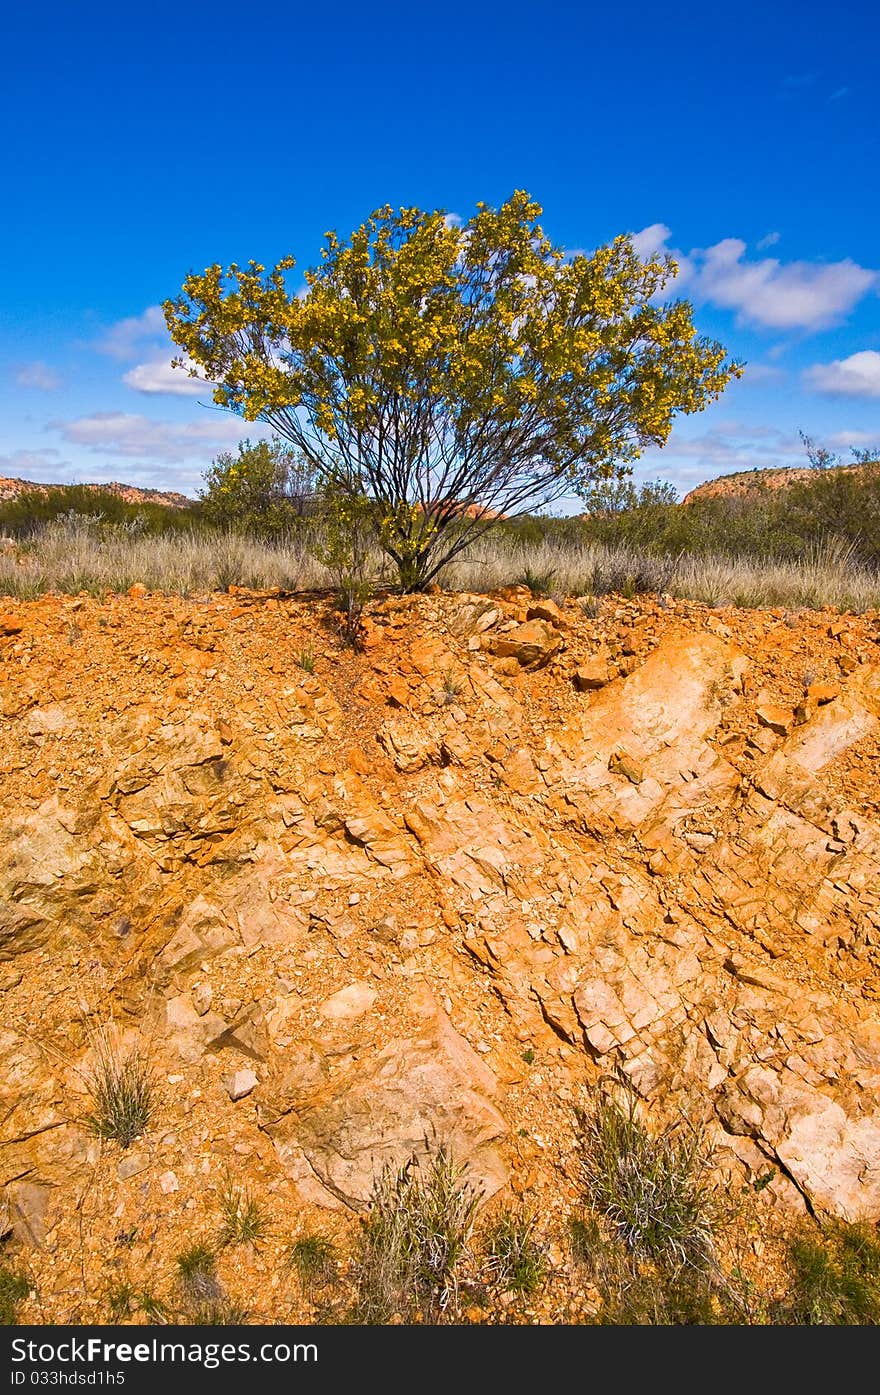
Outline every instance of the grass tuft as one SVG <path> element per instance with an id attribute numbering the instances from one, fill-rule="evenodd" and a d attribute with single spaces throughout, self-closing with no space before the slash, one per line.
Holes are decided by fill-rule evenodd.
<path id="1" fill-rule="evenodd" d="M 503 1211 L 487 1230 L 484 1240 L 487 1257 L 487 1267 L 490 1280 L 500 1288 L 527 1296 L 533 1295 L 540 1290 L 547 1272 L 547 1257 L 544 1248 L 535 1238 L 536 1217 L 532 1213 Z"/>
<path id="2" fill-rule="evenodd" d="M 589 1108 L 578 1112 L 582 1170 L 586 1202 L 600 1214 L 634 1257 L 650 1259 L 673 1268 L 684 1264 L 696 1269 L 708 1267 L 713 1258 L 713 1229 L 709 1191 L 703 1176 L 705 1162 L 701 1132 L 683 1121 L 652 1134 L 639 1115 L 634 1097 L 628 1093 L 623 1104 L 614 1095 L 602 1093 L 595 1098 Z"/>
<path id="3" fill-rule="evenodd" d="M 117 1142 L 123 1148 L 127 1148 L 145 1131 L 152 1113 L 153 1083 L 151 1066 L 141 1050 L 134 1046 L 124 1051 L 105 1026 L 91 1033 L 96 1062 L 86 1080 L 92 1100 L 92 1111 L 87 1117 L 88 1126 L 100 1137 Z"/>
<path id="4" fill-rule="evenodd" d="M 228 1174 L 221 1187 L 220 1200 L 223 1221 L 217 1242 L 221 1246 L 254 1243 L 265 1236 L 267 1229 L 267 1221 L 257 1201 L 247 1187 L 236 1185 Z"/>
<path id="5" fill-rule="evenodd" d="M 289 1256 L 289 1263 L 296 1271 L 301 1281 L 308 1286 L 322 1287 L 334 1283 L 338 1275 L 338 1260 L 335 1246 L 332 1239 L 320 1233 L 309 1233 L 297 1238 L 292 1244 Z"/>
<path id="6" fill-rule="evenodd" d="M 456 1310 L 462 1270 L 471 1257 L 470 1242 L 481 1195 L 467 1180 L 443 1147 L 419 1165 L 414 1158 L 396 1173 L 386 1168 L 377 1180 L 355 1263 L 356 1294 L 355 1320 L 366 1323 L 383 1323 L 398 1315 L 408 1320 L 438 1321 Z"/>

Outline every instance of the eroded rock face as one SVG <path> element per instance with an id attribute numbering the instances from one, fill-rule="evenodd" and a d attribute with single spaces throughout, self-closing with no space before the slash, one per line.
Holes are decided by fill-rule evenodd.
<path id="1" fill-rule="evenodd" d="M 313 1045 L 305 1062 L 298 1062 L 274 1087 L 266 1090 L 260 1117 L 276 1148 L 283 1166 L 308 1199 L 324 1199 L 361 1210 L 369 1203 L 377 1179 L 385 1168 L 394 1170 L 443 1146 L 486 1198 L 504 1183 L 507 1173 L 495 1146 L 507 1131 L 504 1119 L 492 1100 L 498 1089 L 493 1073 L 453 1027 L 445 1013 L 427 996 L 421 997 L 411 1035 L 382 1044 L 379 1037 L 353 1059 L 333 1068 L 340 1046 L 333 1042 L 326 1055 Z M 342 992 L 354 1001 L 352 988 L 338 993 L 331 1014 L 338 1018 Z"/>
<path id="2" fill-rule="evenodd" d="M 880 668 L 875 617 L 805 617 L 793 631 L 781 615 L 721 615 L 679 603 L 607 602 L 597 618 L 514 587 L 489 597 L 396 597 L 375 606 L 360 655 L 321 654 L 315 674 L 302 673 L 296 656 L 316 635 L 316 606 L 237 594 L 191 603 L 148 597 L 3 606 L 0 764 L 5 815 L 0 827 L 0 1180 L 24 1242 L 50 1250 L 100 1162 L 84 1120 L 88 1031 L 106 1008 L 152 1045 L 159 1084 L 156 1122 L 117 1171 L 104 1209 L 125 1211 L 202 1197 L 213 1157 L 262 1158 L 274 1182 L 322 1205 L 362 1209 L 378 1171 L 443 1142 L 489 1194 L 506 1178 L 555 1195 L 575 1091 L 620 1070 L 657 1118 L 688 1107 L 747 1170 L 773 1165 L 817 1212 L 880 1220 L 880 891 Z"/>

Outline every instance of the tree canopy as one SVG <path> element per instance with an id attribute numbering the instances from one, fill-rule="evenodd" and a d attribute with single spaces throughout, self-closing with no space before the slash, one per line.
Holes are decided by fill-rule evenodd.
<path id="1" fill-rule="evenodd" d="M 542 210 L 525 192 L 516 192 L 497 211 L 482 204 L 465 224 L 438 211 L 380 208 L 345 241 L 327 232 L 319 266 L 305 273 L 305 286 L 298 294 L 287 285 L 295 260 L 286 256 L 268 274 L 261 264 L 214 266 L 185 278 L 181 296 L 164 304 L 170 335 L 214 385 L 214 402 L 251 420 L 265 420 L 311 462 L 318 476 L 370 502 L 376 539 L 398 568 L 403 590 L 420 588 L 501 514 L 511 517 L 589 490 L 597 480 L 623 475 L 646 447 L 665 443 L 675 414 L 700 411 L 742 367 L 727 360 L 722 345 L 697 335 L 688 302 L 657 300 L 676 268 L 669 256 L 642 258 L 625 235 L 593 252 L 568 256 L 549 241 L 538 222 Z"/>

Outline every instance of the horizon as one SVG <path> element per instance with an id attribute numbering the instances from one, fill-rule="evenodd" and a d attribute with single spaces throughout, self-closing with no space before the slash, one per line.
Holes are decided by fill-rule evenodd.
<path id="1" fill-rule="evenodd" d="M 806 465 L 800 430 L 841 455 L 880 444 L 880 272 L 876 233 L 880 196 L 869 174 L 879 149 L 872 69 L 880 18 L 860 4 L 844 4 L 832 15 L 815 5 L 744 6 L 735 21 L 680 3 L 666 9 L 662 34 L 646 4 L 614 16 L 564 4 L 548 18 L 518 6 L 444 10 L 443 21 L 390 3 L 371 16 L 343 3 L 330 36 L 313 10 L 256 6 L 239 36 L 237 11 L 221 3 L 204 19 L 160 3 L 142 18 L 95 5 L 84 18 L 52 3 L 38 16 L 10 15 L 4 88 L 6 188 L 13 209 L 0 231 L 8 274 L 0 331 L 0 475 L 42 483 L 119 483 L 197 496 L 205 470 L 219 453 L 272 432 L 214 407 L 184 373 L 174 373 L 160 302 L 177 294 L 186 273 L 216 262 L 297 258 L 297 277 L 315 262 L 327 227 L 347 236 L 380 203 L 440 208 L 467 219 L 479 199 L 495 205 L 521 187 L 544 206 L 542 224 L 553 242 L 574 252 L 629 232 L 641 251 L 670 250 L 682 267 L 673 291 L 694 302 L 696 327 L 748 366 L 706 412 L 677 419 L 667 447 L 644 453 L 634 479 L 669 479 L 681 494 L 723 474 Z"/>

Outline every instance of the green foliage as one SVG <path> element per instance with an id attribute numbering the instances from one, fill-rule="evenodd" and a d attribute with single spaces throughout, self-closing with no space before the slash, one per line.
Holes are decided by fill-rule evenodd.
<path id="1" fill-rule="evenodd" d="M 96 1061 L 86 1079 L 93 1104 L 86 1121 L 94 1133 L 103 1138 L 117 1142 L 123 1148 L 128 1148 L 147 1127 L 152 1113 L 153 1093 L 153 1076 L 150 1063 L 136 1046 L 123 1051 L 108 1028 L 101 1027 L 93 1032 L 91 1043 Z"/>
<path id="2" fill-rule="evenodd" d="M 267 1222 L 256 1199 L 245 1185 L 237 1185 L 228 1173 L 224 1178 L 220 1193 L 220 1202 L 223 1221 L 217 1243 L 222 1246 L 236 1245 L 244 1243 L 254 1243 L 265 1236 L 267 1229 Z"/>
<path id="3" fill-rule="evenodd" d="M 469 1247 L 480 1197 L 442 1147 L 419 1165 L 415 1159 L 396 1172 L 386 1168 L 376 1182 L 368 1217 L 363 1225 L 354 1271 L 357 1284 L 356 1320 L 367 1323 L 383 1323 L 398 1314 L 410 1321 L 417 1317 L 432 1322 L 455 1310 L 462 1267 L 471 1255 Z"/>
<path id="4" fill-rule="evenodd" d="M 491 1281 L 502 1289 L 528 1296 L 534 1295 L 542 1286 L 547 1270 L 547 1260 L 544 1248 L 535 1238 L 536 1217 L 530 1213 L 516 1213 L 505 1210 L 495 1220 L 485 1234 L 484 1241 L 487 1257 L 487 1267 Z"/>
<path id="5" fill-rule="evenodd" d="M 179 1289 L 185 1304 L 190 1309 L 202 1313 L 224 1302 L 224 1293 L 216 1272 L 216 1252 L 203 1242 L 197 1242 L 178 1254 L 175 1261 Z"/>
<path id="6" fill-rule="evenodd" d="M 311 647 L 305 647 L 298 652 L 297 659 L 297 664 L 302 671 L 308 674 L 313 674 L 315 670 L 316 657 L 314 651 Z"/>
<path id="7" fill-rule="evenodd" d="M 335 1283 L 338 1272 L 338 1259 L 335 1246 L 331 1238 L 320 1233 L 314 1232 L 298 1237 L 291 1246 L 289 1261 L 291 1265 L 297 1272 L 302 1282 L 310 1287 L 319 1287 Z"/>
<path id="8" fill-rule="evenodd" d="M 551 569 L 542 573 L 533 571 L 532 567 L 529 565 L 518 579 L 515 584 L 526 587 L 535 598 L 545 598 L 551 593 L 554 571 Z"/>
<path id="9" fill-rule="evenodd" d="M 578 531 L 582 542 L 599 541 L 611 546 L 624 544 L 643 551 L 647 556 L 676 558 L 684 554 L 763 560 L 798 561 L 812 549 L 824 548 L 832 539 L 849 548 L 852 561 L 873 567 L 880 567 L 880 463 L 864 463 L 858 470 L 818 468 L 814 475 L 779 488 L 770 488 L 758 478 L 745 490 L 698 498 L 680 505 L 664 494 L 665 486 L 651 485 L 632 492 L 623 485 L 616 495 L 618 507 L 596 508 L 587 518 L 568 522 L 568 532 Z"/>
<path id="10" fill-rule="evenodd" d="M 578 1112 L 582 1173 L 587 1203 L 604 1218 L 632 1255 L 674 1268 L 685 1264 L 697 1269 L 708 1267 L 713 1257 L 713 1229 L 709 1191 L 703 1175 L 705 1161 L 701 1133 L 683 1121 L 652 1134 L 640 1116 L 633 1096 L 628 1091 L 623 1104 L 613 1094 L 599 1093 L 587 1108 Z"/>
<path id="11" fill-rule="evenodd" d="M 627 469 L 646 447 L 666 441 L 674 415 L 698 411 L 717 397 L 741 366 L 727 361 L 722 346 L 697 336 L 686 301 L 659 302 L 656 295 L 676 270 L 670 257 L 641 259 L 628 236 L 573 258 L 551 244 L 538 222 L 542 210 L 524 191 L 517 191 L 497 210 L 478 203 L 475 215 L 458 227 L 439 210 L 380 207 L 345 241 L 328 232 L 318 268 L 306 272 L 306 294 L 292 294 L 285 281 L 295 262 L 287 256 L 267 275 L 261 264 L 214 266 L 186 278 L 182 295 L 164 306 L 170 334 L 214 384 L 214 401 L 250 420 L 266 419 L 328 478 L 344 469 L 351 492 L 374 501 L 375 540 L 397 566 L 402 590 L 421 589 L 500 513 L 511 515 L 544 505 Z"/>
<path id="12" fill-rule="evenodd" d="M 867 1223 L 853 1224 L 838 1221 L 828 1223 L 821 1234 L 800 1233 L 791 1238 L 788 1248 L 788 1259 L 791 1275 L 788 1294 L 773 1314 L 777 1322 L 800 1325 L 880 1325 L 880 1239 L 876 1227 Z"/>
<path id="13" fill-rule="evenodd" d="M 276 536 L 296 526 L 315 509 L 315 472 L 306 458 L 276 437 L 271 440 L 252 443 L 248 438 L 238 443 L 237 453 L 225 452 L 217 457 L 205 475 L 205 486 L 201 493 L 204 515 L 212 524 L 268 537 Z"/>
<path id="14" fill-rule="evenodd" d="M 355 493 L 343 479 L 331 479 L 324 487 L 320 496 L 324 528 L 315 548 L 316 557 L 329 569 L 337 595 L 337 600 L 342 619 L 342 632 L 345 642 L 353 647 L 357 645 L 363 609 L 375 590 L 370 575 L 370 555 L 374 506 L 363 494 Z"/>
<path id="15" fill-rule="evenodd" d="M 91 520 L 106 536 L 135 537 L 188 532 L 199 525 L 202 515 L 198 505 L 176 507 L 152 501 L 130 503 L 109 488 L 99 490 L 86 485 L 70 485 L 28 489 L 0 502 L 0 534 L 17 538 L 26 538 L 37 534 L 53 521 L 72 517 Z"/>
<path id="16" fill-rule="evenodd" d="M 0 1260 L 0 1326 L 11 1326 L 16 1324 L 17 1320 L 18 1305 L 27 1297 L 30 1287 L 28 1279 L 21 1273 L 13 1268 L 4 1260 Z"/>

